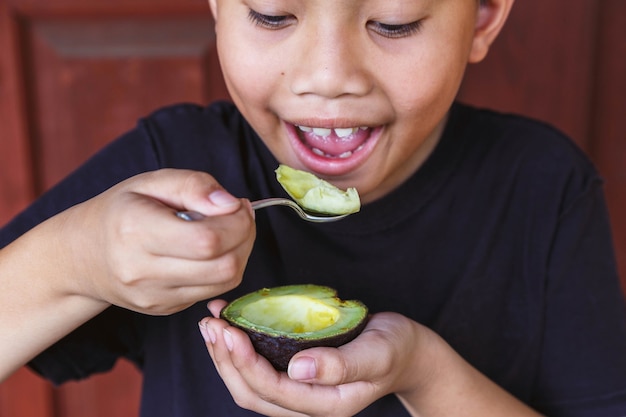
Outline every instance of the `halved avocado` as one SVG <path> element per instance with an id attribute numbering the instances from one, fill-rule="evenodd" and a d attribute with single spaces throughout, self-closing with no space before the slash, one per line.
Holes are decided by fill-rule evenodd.
<path id="1" fill-rule="evenodd" d="M 292 356 L 302 350 L 318 346 L 337 347 L 349 342 L 359 335 L 367 323 L 368 309 L 362 302 L 355 300 L 344 301 L 338 298 L 336 290 L 325 286 L 305 284 L 262 289 L 243 296 L 233 301 L 222 310 L 220 316 L 232 325 L 241 329 L 248 334 L 256 351 L 269 360 L 278 371 L 285 371 Z"/>
<path id="2" fill-rule="evenodd" d="M 317 177 L 313 174 L 305 171 L 297 170 L 285 165 L 279 165 L 275 172 L 278 181 L 289 195 L 302 207 L 307 210 L 323 214 L 337 215 L 354 213 L 360 211 L 360 199 L 356 188 L 349 188 L 345 191 Z"/>

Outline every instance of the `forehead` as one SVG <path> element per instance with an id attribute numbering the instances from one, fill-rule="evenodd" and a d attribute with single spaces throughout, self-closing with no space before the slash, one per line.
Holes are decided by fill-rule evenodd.
<path id="1" fill-rule="evenodd" d="M 399 7 L 413 7 L 427 4 L 437 0 L 243 0 L 238 1 L 250 7 L 298 8 L 322 6 L 330 13 L 337 9 L 349 7 L 353 8 L 362 7 L 382 6 Z M 234 3 L 234 0 L 219 0 L 223 3 Z M 463 1 L 474 1 L 472 0 L 460 0 Z M 446 0 L 438 0 L 439 1 L 448 1 Z"/>
<path id="2" fill-rule="evenodd" d="M 396 13 L 409 12 L 416 9 L 448 3 L 459 3 L 459 5 L 466 3 L 472 5 L 486 3 L 487 0 L 215 0 L 222 6 L 241 5 L 253 9 L 262 9 L 273 10 L 277 13 L 282 10 L 284 12 L 290 11 L 295 12 L 299 10 L 318 9 L 321 13 L 330 14 L 349 9 L 354 10 L 375 9 L 392 10 Z"/>

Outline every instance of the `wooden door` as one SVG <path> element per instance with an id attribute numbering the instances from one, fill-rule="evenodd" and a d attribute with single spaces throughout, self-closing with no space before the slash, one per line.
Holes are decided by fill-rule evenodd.
<path id="1" fill-rule="evenodd" d="M 202 102 L 227 97 L 215 55 L 212 26 L 206 0 L 0 0 L 0 225 L 107 142 L 132 127 L 137 119 L 161 105 L 182 101 Z M 568 132 L 592 158 L 604 175 L 622 276 L 626 277 L 626 145 L 626 76 L 626 3 L 622 0 L 526 0 L 517 2 L 507 27 L 485 63 L 472 67 L 459 95 L 464 101 L 541 118 Z M 136 416 L 141 382 L 139 373 L 129 364 L 121 361 L 113 372 L 55 388 L 23 369 L 0 386 L 0 417 Z"/>

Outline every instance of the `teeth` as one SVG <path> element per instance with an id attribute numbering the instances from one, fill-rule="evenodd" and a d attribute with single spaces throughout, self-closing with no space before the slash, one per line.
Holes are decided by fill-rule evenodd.
<path id="1" fill-rule="evenodd" d="M 358 152 L 362 147 L 362 146 L 357 149 L 358 150 L 352 151 L 347 151 L 337 156 L 332 155 L 328 154 L 317 148 L 313 148 L 311 149 L 314 154 L 328 158 L 333 158 L 346 159 L 350 157 L 355 153 L 353 152 Z"/>
<path id="2" fill-rule="evenodd" d="M 315 135 L 323 137 L 327 137 L 330 136 L 332 129 L 324 128 L 313 128 L 312 130 Z"/>
<path id="3" fill-rule="evenodd" d="M 344 138 L 349 136 L 355 133 L 357 129 L 353 128 L 336 128 L 338 129 L 334 129 L 335 134 L 340 138 Z"/>
<path id="4" fill-rule="evenodd" d="M 368 127 L 339 128 L 332 129 L 328 128 L 315 128 L 304 126 L 297 126 L 300 131 L 307 133 L 313 133 L 318 136 L 325 138 L 329 136 L 334 132 L 335 135 L 340 138 L 346 138 L 360 130 L 368 130 Z"/>
<path id="5" fill-rule="evenodd" d="M 368 127 L 340 128 L 330 129 L 332 128 L 315 128 L 304 126 L 297 126 L 298 129 L 306 133 L 312 133 L 317 136 L 324 138 L 326 138 L 333 133 L 339 138 L 345 138 L 350 136 L 361 130 L 368 130 Z M 316 155 L 328 158 L 345 159 L 349 158 L 363 149 L 364 145 L 360 145 L 357 149 L 350 151 L 346 151 L 339 155 L 331 155 L 318 148 L 312 147 L 311 150 Z"/>

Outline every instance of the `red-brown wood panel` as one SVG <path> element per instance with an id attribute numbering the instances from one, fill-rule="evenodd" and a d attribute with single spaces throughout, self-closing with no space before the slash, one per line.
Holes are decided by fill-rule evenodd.
<path id="1" fill-rule="evenodd" d="M 0 106 L 0 224 L 4 224 L 10 217 L 28 204 L 34 196 L 34 191 L 32 187 L 32 174 L 33 166 L 31 165 L 26 116 L 24 83 L 22 77 L 23 70 L 19 58 L 19 42 L 16 22 L 11 10 L 4 2 L 0 0 L 0 52 Z"/>
<path id="2" fill-rule="evenodd" d="M 206 79 L 208 58 L 213 48 L 213 28 L 205 14 L 173 17 L 161 16 L 149 18 L 120 16 L 103 18 L 93 16 L 85 17 L 41 17 L 30 19 L 24 26 L 32 67 L 39 69 L 30 73 L 28 81 L 32 87 L 31 100 L 34 106 L 35 132 L 35 147 L 42 189 L 46 189 L 64 177 L 75 164 L 82 161 L 113 138 L 133 127 L 137 119 L 160 106 L 179 101 L 203 102 L 216 95 L 207 89 Z"/>
<path id="3" fill-rule="evenodd" d="M 8 92 L 0 98 L 1 119 L 2 137 L 0 144 L 0 188 L 3 222 L 34 198 L 67 174 L 103 145 L 134 126 L 137 119 L 161 106 L 181 101 L 204 102 L 227 97 L 214 51 L 214 33 L 208 7 L 204 1 L 89 1 L 1 1 L 0 92 Z M 0 417 L 40 416 L 44 417 L 127 416 L 138 415 L 141 374 L 132 366 L 122 360 L 112 372 L 55 388 L 23 369 L 0 386 Z"/>
<path id="4" fill-rule="evenodd" d="M 595 99 L 591 111 L 592 124 L 590 152 L 606 180 L 607 198 L 612 219 L 616 247 L 623 286 L 626 288 L 626 2 L 622 0 L 603 0 L 599 3 L 598 37 L 596 57 L 597 67 L 594 80 Z"/>
<path id="5" fill-rule="evenodd" d="M 596 164 L 606 182 L 606 191 L 612 222 L 622 282 L 626 289 L 626 121 L 624 115 L 626 108 L 626 3 L 622 0 L 596 1 L 592 0 L 558 1 L 545 2 L 529 0 L 516 2 L 510 19 L 485 62 L 470 67 L 460 94 L 461 99 L 474 104 L 528 115 L 549 122 L 572 137 Z"/>
<path id="6" fill-rule="evenodd" d="M 477 105 L 523 114 L 547 121 L 567 133 L 583 148 L 587 147 L 594 69 L 597 4 L 596 0 L 554 1 L 523 0 L 515 3 L 510 18 L 486 59 L 483 63 L 469 66 L 466 80 L 460 93 L 461 98 Z"/>
<path id="7" fill-rule="evenodd" d="M 139 412 L 139 404 L 141 389 L 141 375 L 135 367 L 126 361 L 119 361 L 112 372 L 93 376 L 88 381 L 80 382 L 69 382 L 55 389 L 55 417 L 128 417 L 137 416 Z"/>
<path id="8" fill-rule="evenodd" d="M 0 417 L 56 417 L 54 411 L 54 394 L 50 385 L 45 381 L 35 376 L 25 368 L 21 368 L 6 381 L 0 385 Z"/>
<path id="9" fill-rule="evenodd" d="M 4 224 L 9 218 L 27 205 L 35 196 L 32 178 L 33 168 L 30 157 L 30 145 L 28 139 L 28 134 L 22 73 L 23 69 L 19 59 L 19 40 L 16 21 L 12 11 L 3 0 L 0 0 L 0 224 Z M 52 391 L 50 385 L 34 376 L 27 369 L 21 369 L 5 382 L 0 385 L 0 417 L 23 417 L 28 416 L 53 417 L 52 400 Z"/>
<path id="10" fill-rule="evenodd" d="M 0 0 L 0 224 L 6 221 L 34 197 L 60 179 L 101 146 L 133 126 L 138 118 L 162 105 L 180 101 L 202 102 L 227 97 L 213 47 L 213 34 L 206 0 Z M 622 0 L 526 0 L 516 2 L 510 21 L 485 62 L 471 67 L 459 97 L 473 104 L 522 113 L 548 121 L 572 136 L 593 158 L 607 181 L 607 192 L 622 275 L 626 280 L 626 143 L 626 79 L 626 3 Z M 0 385 L 0 417 L 136 416 L 141 380 L 139 372 L 126 362 L 120 362 L 113 372 L 55 388 L 23 369 Z"/>

